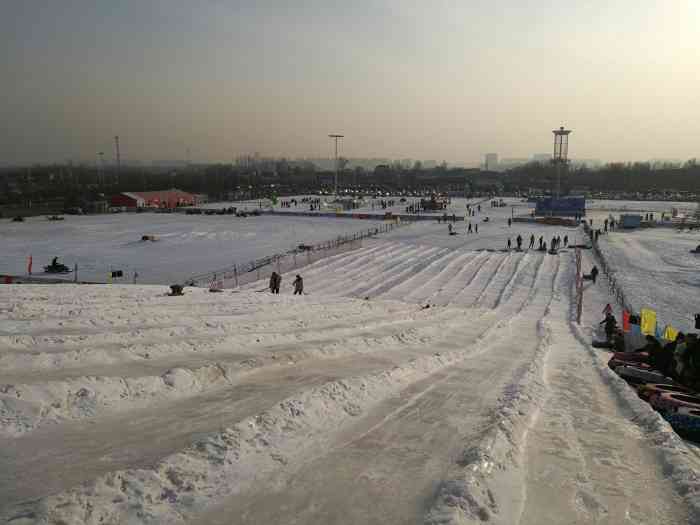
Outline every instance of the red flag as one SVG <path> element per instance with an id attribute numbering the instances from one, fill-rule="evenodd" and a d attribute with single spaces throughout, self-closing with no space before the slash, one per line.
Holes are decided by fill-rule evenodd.
<path id="1" fill-rule="evenodd" d="M 31 275 L 32 273 L 32 269 L 33 259 L 31 254 L 28 258 L 28 274 Z"/>
<path id="2" fill-rule="evenodd" d="M 623 310 L 623 331 L 627 333 L 630 329 L 630 314 L 627 310 Z"/>

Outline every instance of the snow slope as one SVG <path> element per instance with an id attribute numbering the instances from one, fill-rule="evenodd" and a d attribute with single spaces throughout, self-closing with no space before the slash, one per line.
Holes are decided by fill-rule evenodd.
<path id="1" fill-rule="evenodd" d="M 184 297 L 167 297 L 163 286 L 2 286 L 0 295 L 0 518 L 15 525 L 27 523 L 428 523 L 665 523 L 697 522 L 698 460 L 659 418 L 608 373 L 603 357 L 587 345 L 607 298 L 604 283 L 586 290 L 584 327 L 573 325 L 573 251 L 551 256 L 536 252 L 476 251 L 473 243 L 499 243 L 512 232 L 499 222 L 482 240 L 456 241 L 435 224 L 366 243 L 363 248 L 318 261 L 303 270 L 308 295 L 291 296 L 291 276 L 285 274 L 281 296 L 255 292 L 266 283 L 217 294 L 189 287 Z"/>

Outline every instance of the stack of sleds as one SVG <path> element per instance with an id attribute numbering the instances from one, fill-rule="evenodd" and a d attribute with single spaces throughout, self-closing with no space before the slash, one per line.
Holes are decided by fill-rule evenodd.
<path id="1" fill-rule="evenodd" d="M 684 437 L 695 440 L 700 440 L 700 394 L 653 369 L 649 363 L 649 355 L 645 352 L 615 352 L 607 364 L 617 374 L 629 384 L 636 389 L 640 398 L 646 401 L 670 423 L 674 430 Z"/>

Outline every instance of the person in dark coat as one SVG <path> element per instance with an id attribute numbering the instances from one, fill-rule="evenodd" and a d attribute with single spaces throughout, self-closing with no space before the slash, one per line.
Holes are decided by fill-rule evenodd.
<path id="1" fill-rule="evenodd" d="M 277 293 L 279 292 L 276 292 L 278 274 L 277 273 L 273 271 L 270 277 L 269 284 L 269 288 L 272 294 Z"/>
<path id="2" fill-rule="evenodd" d="M 535 241 L 535 237 L 534 234 L 531 234 L 529 248 L 532 249 L 533 249 Z"/>
<path id="3" fill-rule="evenodd" d="M 612 313 L 608 312 L 604 320 L 599 324 L 604 324 L 606 338 L 608 342 L 612 342 L 615 333 L 617 329 L 617 323 L 615 318 Z"/>
<path id="4" fill-rule="evenodd" d="M 523 240 L 521 235 L 519 234 L 516 239 L 517 247 L 517 248 L 519 252 L 522 248 L 522 244 Z"/>
<path id="5" fill-rule="evenodd" d="M 595 285 L 597 277 L 597 276 L 599 272 L 598 268 L 594 265 L 590 273 L 591 277 L 592 280 Z"/>
<path id="6" fill-rule="evenodd" d="M 296 278 L 293 282 L 294 288 L 294 295 L 302 295 L 303 293 L 303 280 L 301 276 L 296 274 Z"/>
<path id="7" fill-rule="evenodd" d="M 280 288 L 282 280 L 282 278 L 281 274 L 277 274 L 276 277 L 274 292 L 275 294 L 279 294 L 280 292 Z"/>

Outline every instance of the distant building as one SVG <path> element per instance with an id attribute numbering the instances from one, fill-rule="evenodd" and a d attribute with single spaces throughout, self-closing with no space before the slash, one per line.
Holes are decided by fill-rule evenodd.
<path id="1" fill-rule="evenodd" d="M 504 158 L 499 162 L 499 166 L 501 170 L 506 170 L 522 166 L 528 163 L 530 159 L 524 158 Z"/>
<path id="2" fill-rule="evenodd" d="M 485 156 L 485 169 L 488 171 L 497 171 L 499 166 L 499 158 L 497 153 L 487 153 Z"/>
<path id="3" fill-rule="evenodd" d="M 152 208 L 174 208 L 182 206 L 189 206 L 197 204 L 197 200 L 195 195 L 175 189 L 169 189 L 171 190 L 144 192 L 127 192 L 121 193 L 112 197 L 110 202 L 112 207 L 141 208 L 147 207 Z"/>

